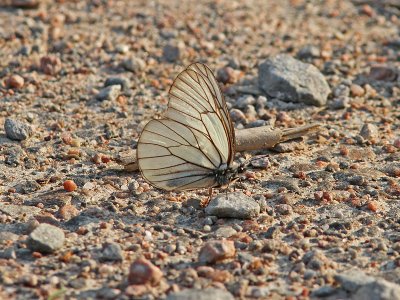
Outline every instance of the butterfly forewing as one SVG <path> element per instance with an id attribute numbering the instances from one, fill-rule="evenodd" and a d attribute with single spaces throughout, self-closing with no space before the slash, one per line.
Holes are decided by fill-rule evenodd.
<path id="1" fill-rule="evenodd" d="M 139 167 L 145 179 L 157 187 L 167 190 L 182 190 L 217 186 L 214 170 L 225 164 L 229 166 L 233 162 L 234 152 L 234 131 L 226 104 L 217 82 L 212 73 L 205 65 L 198 63 L 191 65 L 177 76 L 169 92 L 170 98 L 167 111 L 163 119 L 150 121 L 144 128 L 139 140 L 137 152 Z"/>

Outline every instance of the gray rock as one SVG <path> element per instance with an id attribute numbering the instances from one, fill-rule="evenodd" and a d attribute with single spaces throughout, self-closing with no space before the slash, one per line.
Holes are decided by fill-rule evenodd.
<path id="1" fill-rule="evenodd" d="M 122 67 L 128 71 L 130 71 L 134 73 L 137 73 L 144 70 L 146 66 L 146 65 L 145 61 L 139 58 L 135 57 L 132 57 L 128 58 L 122 62 Z"/>
<path id="2" fill-rule="evenodd" d="M 368 299 L 371 300 L 400 300 L 400 286 L 394 283 L 385 280 L 380 278 L 375 278 L 366 274 L 360 270 L 351 270 L 342 274 L 337 274 L 334 279 L 340 284 L 343 289 L 351 294 L 351 299 L 356 300 Z"/>
<path id="3" fill-rule="evenodd" d="M 9 139 L 14 140 L 21 141 L 26 139 L 31 136 L 33 132 L 32 128 L 28 124 L 22 123 L 13 119 L 7 118 L 5 121 L 4 127 L 6 134 L 6 135 Z"/>
<path id="4" fill-rule="evenodd" d="M 284 187 L 290 191 L 296 192 L 300 192 L 300 189 L 296 180 L 291 178 L 288 178 L 283 177 L 279 178 L 273 179 L 266 181 L 262 182 L 262 186 L 265 187 L 275 189 L 282 187 Z"/>
<path id="5" fill-rule="evenodd" d="M 119 244 L 115 243 L 106 243 L 103 245 L 102 252 L 100 259 L 103 261 L 122 261 L 123 259 L 123 253 L 121 248 Z"/>
<path id="6" fill-rule="evenodd" d="M 32 217 L 39 214 L 41 211 L 41 209 L 37 207 L 29 206 L 17 205 L 13 205 L 11 204 L 7 205 L 3 203 L 0 203 L 0 211 L 12 217 L 13 218 L 19 218 L 23 216 L 28 217 L 26 218 Z"/>
<path id="7" fill-rule="evenodd" d="M 253 199 L 245 195 L 241 192 L 237 192 L 235 193 L 221 194 L 211 200 L 205 211 L 207 215 L 211 215 L 219 217 L 235 218 L 242 219 L 248 219 L 259 216 L 260 211 L 260 207 L 258 203 Z"/>
<path id="8" fill-rule="evenodd" d="M 167 300 L 207 300 L 211 299 L 216 300 L 232 300 L 235 298 L 228 291 L 220 290 L 222 289 L 211 288 L 207 288 L 202 290 L 196 289 L 185 289 L 185 290 L 169 294 L 167 298 Z"/>
<path id="9" fill-rule="evenodd" d="M 121 86 L 119 85 L 111 85 L 104 88 L 96 95 L 96 99 L 100 101 L 107 100 L 109 100 L 114 101 L 120 94 L 121 90 Z"/>
<path id="10" fill-rule="evenodd" d="M 168 62 L 176 62 L 178 59 L 179 61 L 180 53 L 180 49 L 176 46 L 168 44 L 163 48 L 163 59 Z"/>
<path id="11" fill-rule="evenodd" d="M 235 104 L 236 107 L 240 109 L 242 109 L 246 107 L 248 105 L 252 105 L 256 104 L 256 100 L 253 96 L 249 95 L 244 95 L 246 96 L 239 97 Z"/>
<path id="12" fill-rule="evenodd" d="M 379 131 L 377 126 L 373 124 L 364 124 L 360 132 L 360 134 L 365 140 L 375 139 L 379 137 Z"/>
<path id="13" fill-rule="evenodd" d="M 104 84 L 105 88 L 106 87 L 114 85 L 120 85 L 123 92 L 129 90 L 130 82 L 127 78 L 117 77 L 109 77 L 111 78 L 107 78 Z"/>
<path id="14" fill-rule="evenodd" d="M 330 286 L 323 286 L 319 288 L 313 291 L 312 290 L 311 296 L 314 297 L 327 297 L 332 295 L 336 293 L 337 289 L 334 288 Z"/>
<path id="15" fill-rule="evenodd" d="M 20 193 L 27 194 L 32 193 L 40 189 L 42 187 L 36 181 L 32 180 L 25 180 L 27 181 L 22 181 L 22 182 L 14 186 L 14 187 L 18 193 Z"/>
<path id="16" fill-rule="evenodd" d="M 55 250 L 60 249 L 63 245 L 65 238 L 64 232 L 60 228 L 47 224 L 43 223 L 38 226 L 29 236 L 27 243 L 28 248 L 32 251 L 37 251 L 45 254 L 54 252 Z"/>
<path id="17" fill-rule="evenodd" d="M 353 293 L 357 291 L 363 285 L 372 283 L 375 279 L 371 276 L 369 276 L 364 273 L 360 270 L 351 270 L 342 274 L 338 274 L 335 276 L 335 280 L 340 284 L 343 289 L 349 292 Z"/>
<path id="18" fill-rule="evenodd" d="M 310 64 L 304 63 L 288 55 L 282 54 L 265 61 L 259 65 L 259 86 L 269 96 L 288 102 L 301 102 L 317 106 L 322 106 L 326 104 L 327 98 L 331 91 L 329 86 L 324 77 L 316 67 Z"/>
<path id="19" fill-rule="evenodd" d="M 373 300 L 400 300 L 400 285 L 398 285 L 383 279 L 378 279 L 375 281 L 367 284 L 361 287 L 352 298 L 354 300 L 362 300 L 366 299 Z"/>

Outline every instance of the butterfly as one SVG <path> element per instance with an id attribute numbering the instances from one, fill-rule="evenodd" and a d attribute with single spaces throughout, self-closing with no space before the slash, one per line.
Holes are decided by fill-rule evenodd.
<path id="1" fill-rule="evenodd" d="M 169 91 L 169 102 L 164 118 L 152 120 L 146 124 L 139 138 L 137 149 L 137 159 L 139 168 L 144 179 L 155 187 L 170 191 L 177 191 L 225 186 L 238 174 L 238 165 L 234 162 L 235 150 L 235 132 L 224 97 L 212 72 L 206 65 L 199 63 L 193 63 L 178 75 L 174 81 Z"/>

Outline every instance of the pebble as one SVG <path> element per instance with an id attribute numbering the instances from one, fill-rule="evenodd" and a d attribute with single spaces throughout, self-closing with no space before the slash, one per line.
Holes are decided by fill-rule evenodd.
<path id="1" fill-rule="evenodd" d="M 297 52 L 297 57 L 300 59 L 302 59 L 317 58 L 321 56 L 321 52 L 319 48 L 315 46 L 311 45 L 307 45 L 303 47 Z"/>
<path id="2" fill-rule="evenodd" d="M 222 240 L 211 241 L 206 243 L 201 249 L 199 255 L 198 259 L 200 263 L 213 264 L 219 261 L 230 258 L 234 257 L 236 252 L 234 242 L 229 240 L 222 239 Z"/>
<path id="3" fill-rule="evenodd" d="M 129 284 L 147 284 L 156 285 L 162 280 L 163 274 L 161 270 L 145 258 L 139 258 L 131 264 L 128 277 Z"/>
<path id="4" fill-rule="evenodd" d="M 307 104 L 318 106 L 322 106 L 326 104 L 328 95 L 331 93 L 330 87 L 324 77 L 316 67 L 310 64 L 307 64 L 295 59 L 289 55 L 281 54 L 265 61 L 260 64 L 258 69 L 259 77 L 259 86 L 267 95 L 288 102 L 303 102 Z"/>
<path id="5" fill-rule="evenodd" d="M 11 75 L 7 80 L 7 83 L 6 83 L 9 88 L 15 89 L 19 89 L 23 87 L 25 82 L 24 78 L 21 76 L 17 74 L 13 74 L 15 75 Z"/>
<path id="6" fill-rule="evenodd" d="M 236 78 L 234 69 L 230 67 L 223 67 L 225 68 L 218 69 L 217 72 L 216 77 L 217 81 L 218 81 L 224 84 L 230 83 L 234 83 Z"/>
<path id="7" fill-rule="evenodd" d="M 359 85 L 355 84 L 352 84 L 350 87 L 351 95 L 354 97 L 360 97 L 364 95 L 365 94 L 365 90 Z"/>
<path id="8" fill-rule="evenodd" d="M 130 83 L 129 79 L 121 77 L 109 77 L 111 78 L 107 78 L 104 84 L 104 88 L 105 87 L 116 85 L 120 85 L 122 91 L 128 91 L 130 87 Z"/>
<path id="9" fill-rule="evenodd" d="M 237 109 L 231 109 L 230 111 L 230 115 L 233 122 L 242 122 L 240 123 L 246 122 L 247 119 L 245 115 L 241 110 Z"/>
<path id="10" fill-rule="evenodd" d="M 236 107 L 240 109 L 244 109 L 247 105 L 254 105 L 256 103 L 256 99 L 254 97 L 250 95 L 246 95 L 246 96 L 239 97 L 235 104 Z"/>
<path id="11" fill-rule="evenodd" d="M 63 230 L 55 226 L 43 223 L 38 226 L 37 228 L 32 231 L 28 238 L 27 243 L 28 248 L 32 251 L 36 251 L 41 253 L 46 254 L 52 253 L 62 247 L 64 243 L 65 237 Z"/>
<path id="12" fill-rule="evenodd" d="M 219 228 L 214 232 L 215 236 L 218 237 L 228 238 L 236 234 L 237 232 L 236 230 L 229 226 L 223 226 Z"/>
<path id="13" fill-rule="evenodd" d="M 105 243 L 102 248 L 101 253 L 100 260 L 103 261 L 113 261 L 111 262 L 117 261 L 115 262 L 122 261 L 124 260 L 123 252 L 119 244 L 112 242 L 110 243 Z"/>
<path id="14" fill-rule="evenodd" d="M 171 293 L 167 296 L 166 300 L 207 300 L 211 299 L 216 300 L 234 300 L 234 299 L 233 295 L 228 292 L 229 291 L 213 288 L 207 288 L 205 289 L 186 289 L 182 291 Z"/>
<path id="15" fill-rule="evenodd" d="M 50 56 L 45 56 L 40 59 L 40 69 L 44 74 L 49 75 L 57 75 L 61 70 L 62 65 L 61 61 L 59 57 L 52 55 L 48 55 Z"/>
<path id="16" fill-rule="evenodd" d="M 206 214 L 223 218 L 227 218 L 250 219 L 256 217 L 260 214 L 260 207 L 258 203 L 253 199 L 245 195 L 241 192 L 234 192 L 236 193 L 220 194 L 212 199 L 208 205 L 205 210 Z"/>
<path id="17" fill-rule="evenodd" d="M 395 69 L 391 67 L 385 66 L 372 66 L 369 73 L 368 78 L 372 80 L 383 81 L 394 81 L 397 79 L 398 75 Z"/>
<path id="18" fill-rule="evenodd" d="M 6 134 L 6 136 L 10 139 L 20 141 L 25 140 L 30 137 L 33 133 L 33 131 L 30 125 L 21 122 L 14 119 L 8 118 L 5 120 L 4 127 Z"/>
<path id="19" fill-rule="evenodd" d="M 140 58 L 132 56 L 126 59 L 122 62 L 122 67 L 128 71 L 135 73 L 138 73 L 144 70 L 146 66 L 146 62 Z"/>
<path id="20" fill-rule="evenodd" d="M 121 86 L 119 85 L 111 85 L 104 88 L 96 95 L 96 99 L 100 101 L 108 100 L 113 101 L 115 101 L 120 94 L 121 90 Z"/>
<path id="21" fill-rule="evenodd" d="M 164 60 L 168 62 L 173 63 L 179 60 L 180 56 L 180 51 L 179 47 L 169 44 L 168 44 L 163 47 L 163 53 L 162 55 Z"/>
<path id="22" fill-rule="evenodd" d="M 373 124 L 367 123 L 368 124 L 364 124 L 360 132 L 360 134 L 364 139 L 369 140 L 377 139 L 379 136 L 379 130 L 377 126 Z"/>

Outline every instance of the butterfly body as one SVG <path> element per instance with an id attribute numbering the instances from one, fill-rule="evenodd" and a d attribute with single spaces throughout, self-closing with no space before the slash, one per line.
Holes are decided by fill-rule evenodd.
<path id="1" fill-rule="evenodd" d="M 145 126 L 139 139 L 137 153 L 139 168 L 144 178 L 153 185 L 164 190 L 175 191 L 214 187 L 227 185 L 237 174 L 237 169 L 233 161 L 235 153 L 235 141 L 234 130 L 226 103 L 214 75 L 206 65 L 199 63 L 194 63 L 179 74 L 170 88 L 168 108 L 163 118 L 156 120 L 152 120 Z"/>

